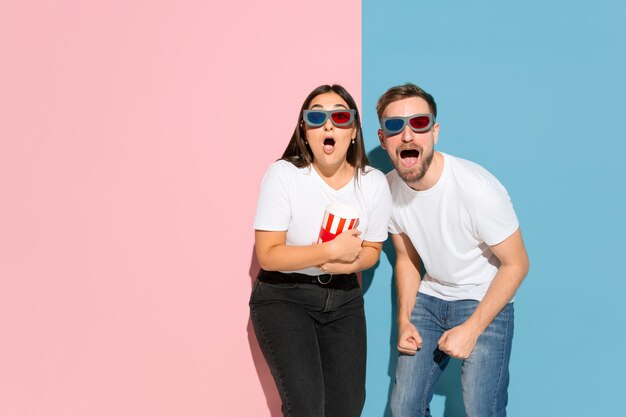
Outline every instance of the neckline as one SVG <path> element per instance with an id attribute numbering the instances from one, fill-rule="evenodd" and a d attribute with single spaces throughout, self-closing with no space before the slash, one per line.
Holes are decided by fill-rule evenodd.
<path id="1" fill-rule="evenodd" d="M 341 192 L 349 188 L 354 182 L 354 176 L 352 176 L 348 182 L 344 185 L 338 189 L 336 189 L 329 185 L 319 173 L 312 164 L 309 167 L 311 173 L 318 182 L 325 188 L 329 191 L 336 194 Z"/>

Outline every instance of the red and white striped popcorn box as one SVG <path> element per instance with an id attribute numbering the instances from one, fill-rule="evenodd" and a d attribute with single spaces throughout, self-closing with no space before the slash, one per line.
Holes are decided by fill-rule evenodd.
<path id="1" fill-rule="evenodd" d="M 358 210 L 350 206 L 339 203 L 331 203 L 327 205 L 324 217 L 318 239 L 318 243 L 328 242 L 334 239 L 337 235 L 346 230 L 350 230 L 356 228 L 358 225 L 360 215 Z"/>

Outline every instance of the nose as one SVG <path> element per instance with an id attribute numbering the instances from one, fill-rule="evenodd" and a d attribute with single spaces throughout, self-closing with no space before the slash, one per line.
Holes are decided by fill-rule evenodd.
<path id="1" fill-rule="evenodd" d="M 403 142 L 407 143 L 412 141 L 413 139 L 413 132 L 409 127 L 407 124 L 403 129 L 401 138 Z"/>
<path id="2" fill-rule="evenodd" d="M 334 129 L 334 126 L 332 122 L 330 117 L 328 117 L 323 126 L 324 127 L 324 131 L 329 131 Z"/>

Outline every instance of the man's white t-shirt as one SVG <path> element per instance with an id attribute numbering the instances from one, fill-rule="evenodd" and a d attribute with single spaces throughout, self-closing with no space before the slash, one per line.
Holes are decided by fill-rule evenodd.
<path id="1" fill-rule="evenodd" d="M 387 174 L 393 200 L 392 214 L 389 227 L 390 233 L 407 235 L 420 256 L 426 271 L 419 288 L 419 292 L 450 301 L 465 299 L 482 300 L 500 265 L 499 261 L 489 247 L 502 242 L 519 228 L 519 224 L 507 191 L 495 177 L 482 167 L 472 162 L 442 153 L 444 157 L 444 167 L 441 177 L 433 187 L 424 191 L 416 191 L 410 188 L 394 170 Z"/>
<path id="2" fill-rule="evenodd" d="M 339 190 L 335 190 L 324 181 L 313 167 L 299 168 L 284 159 L 273 163 L 265 173 L 260 192 L 254 224 L 255 230 L 276 231 L 287 231 L 286 245 L 301 246 L 310 245 L 317 242 L 326 207 L 329 203 L 336 202 L 351 206 L 361 211 L 357 229 L 362 232 L 360 238 L 367 241 L 376 242 L 385 241 L 388 235 L 387 231 L 391 209 L 391 197 L 387 181 L 383 173 L 371 167 L 366 167 L 366 174 L 358 173 L 358 180 L 352 180 Z M 318 275 L 324 273 L 315 267 L 293 271 L 281 271 L 285 272 L 296 272 L 312 275 Z"/>

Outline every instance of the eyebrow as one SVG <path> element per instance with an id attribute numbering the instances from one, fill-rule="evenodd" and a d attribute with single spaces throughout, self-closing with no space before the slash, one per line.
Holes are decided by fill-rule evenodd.
<path id="1" fill-rule="evenodd" d="M 348 109 L 348 107 L 347 107 L 342 104 L 338 103 L 333 106 L 333 108 L 341 108 Z M 312 105 L 311 109 L 318 108 L 323 108 L 323 106 L 319 104 L 317 104 L 313 106 Z"/>

